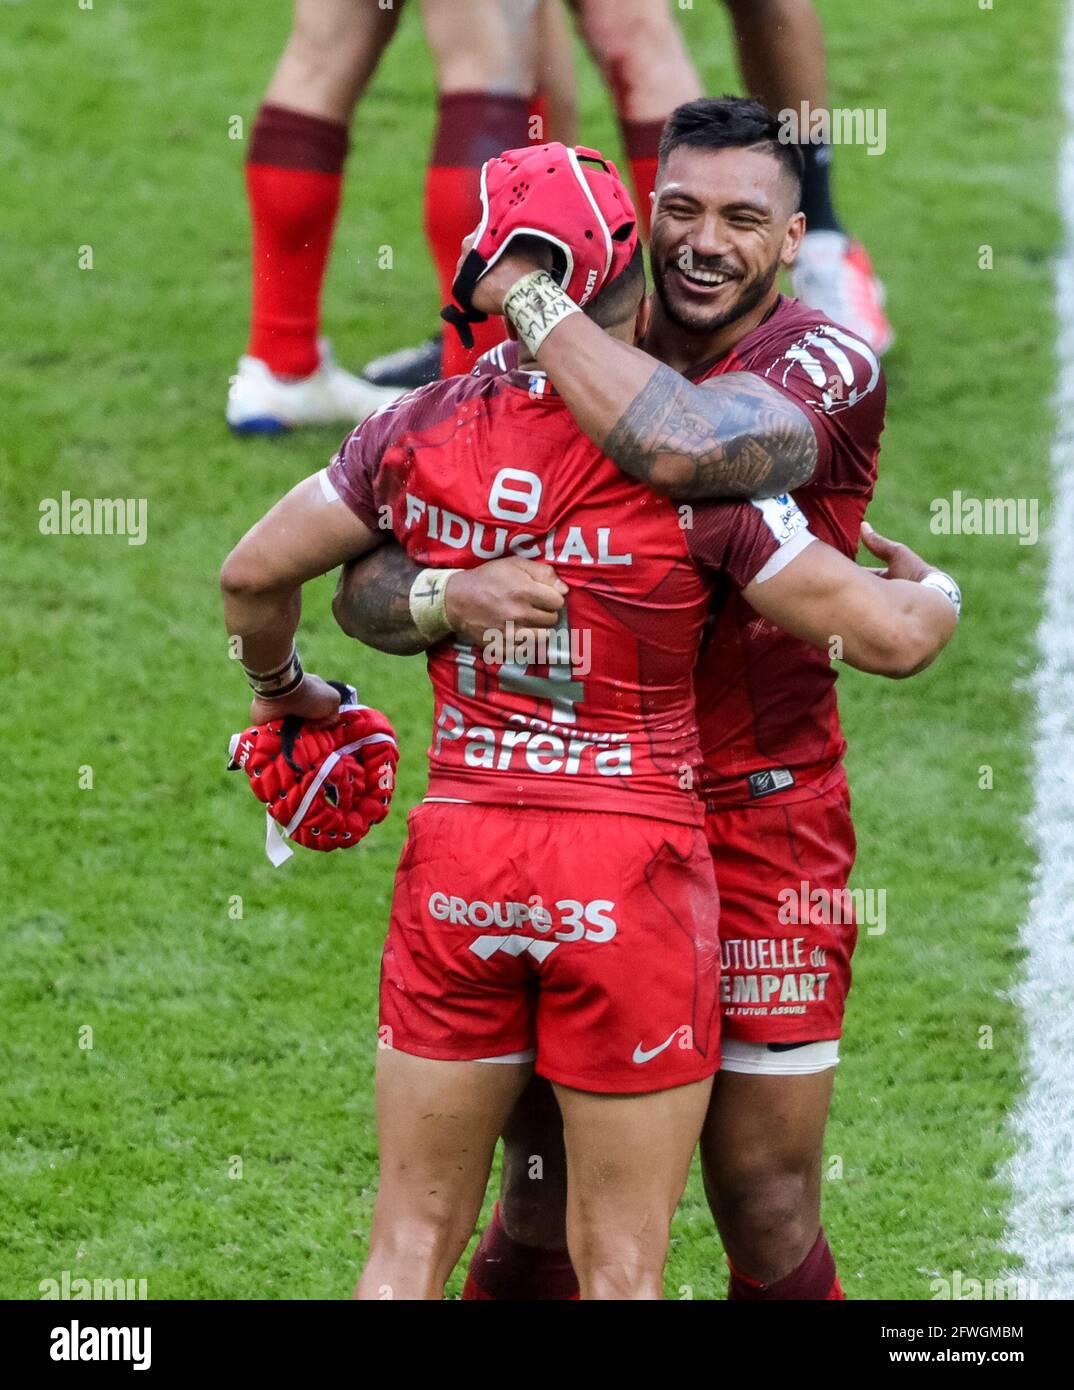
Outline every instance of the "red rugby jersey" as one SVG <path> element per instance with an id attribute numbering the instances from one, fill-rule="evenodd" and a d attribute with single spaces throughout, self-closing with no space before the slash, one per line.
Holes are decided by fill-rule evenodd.
<path id="1" fill-rule="evenodd" d="M 809 796 L 837 775 L 845 749 L 834 688 L 837 674 L 824 652 L 788 635 L 758 615 L 731 585 L 716 583 L 710 624 L 703 643 L 695 683 L 703 760 L 699 786 L 705 799 L 723 805 L 775 794 L 787 802 Z M 695 383 L 730 372 L 752 371 L 794 399 L 811 418 L 820 450 L 814 478 L 793 495 L 808 520 L 811 532 L 853 558 L 857 549 L 861 522 L 874 489 L 887 389 L 877 357 L 864 342 L 794 299 L 781 295 L 769 316 L 723 357 L 701 365 L 688 375 Z M 509 342 L 495 346 L 476 364 L 475 374 L 506 371 L 517 365 L 517 343 Z"/>
<path id="2" fill-rule="evenodd" d="M 547 649 L 506 652 L 496 639 L 482 647 L 447 638 L 428 654 L 436 701 L 428 796 L 499 804 L 628 812 L 687 822 L 701 820 L 695 787 L 700 757 L 692 678 L 715 575 L 734 588 L 785 564 L 811 539 L 804 518 L 791 500 L 693 505 L 685 511 L 624 476 L 582 433 L 543 375 L 513 371 L 500 375 L 457 377 L 422 388 L 375 414 L 348 437 L 327 470 L 328 481 L 370 529 L 389 527 L 415 562 L 436 567 L 471 567 L 505 553 L 547 561 L 570 586 L 565 613 Z"/>
<path id="3" fill-rule="evenodd" d="M 811 794 L 838 771 L 846 746 L 839 720 L 835 689 L 836 673 L 826 653 L 788 635 L 756 614 L 738 593 L 725 587 L 716 597 L 713 622 L 705 640 L 696 676 L 697 704 L 703 754 L 701 795 L 722 805 L 772 793 L 791 801 Z M 792 298 L 780 297 L 771 315 L 722 358 L 699 366 L 690 377 L 699 382 L 727 373 L 747 371 L 762 377 L 802 406 L 814 427 L 820 452 L 813 480 L 793 493 L 814 534 L 853 558 L 857 550 L 861 522 L 874 489 L 886 398 L 886 384 L 876 356 L 863 341 Z"/>

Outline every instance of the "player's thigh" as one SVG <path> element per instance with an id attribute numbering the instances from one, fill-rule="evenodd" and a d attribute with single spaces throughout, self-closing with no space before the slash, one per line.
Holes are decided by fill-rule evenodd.
<path id="1" fill-rule="evenodd" d="M 701 1138 L 701 1155 L 706 1184 L 730 1198 L 760 1183 L 784 1177 L 807 1177 L 818 1169 L 834 1081 L 834 1067 L 806 1075 L 753 1075 L 721 1071 L 715 1080 Z"/>
<path id="2" fill-rule="evenodd" d="M 628 119 L 648 121 L 665 119 L 677 105 L 701 96 L 702 86 L 667 0 L 574 0 L 582 36 L 609 86 L 619 114 Z"/>
<path id="3" fill-rule="evenodd" d="M 391 9 L 383 9 L 373 0 L 295 0 L 292 30 L 267 94 L 267 100 L 334 119 L 348 119 L 354 104 L 374 72 L 396 28 L 404 0 L 398 0 Z"/>
<path id="4" fill-rule="evenodd" d="M 519 1239 L 533 1238 L 531 1243 L 551 1243 L 549 1235 L 561 1235 L 565 1216 L 566 1186 L 566 1163 L 562 1117 L 551 1085 L 544 1078 L 534 1075 L 515 1105 L 503 1129 L 503 1157 L 501 1179 L 501 1216 L 508 1233 Z"/>
<path id="5" fill-rule="evenodd" d="M 608 1262 L 660 1271 L 665 1261 L 671 1220 L 685 1186 L 691 1160 L 707 1111 L 712 1083 L 708 1078 L 672 1089 L 627 1096 L 598 1095 L 556 1085 L 556 1094 L 563 1116 L 568 1168 L 568 1236 L 573 1260 L 588 1270 Z"/>
<path id="6" fill-rule="evenodd" d="M 531 1065 L 518 1063 L 451 1062 L 414 1056 L 386 1048 L 378 1053 L 376 1090 L 380 1173 L 377 1224 L 398 1220 L 437 1227 L 461 1226 L 467 1238 L 479 1211 L 497 1139 L 510 1112 L 530 1077 Z"/>
<path id="7" fill-rule="evenodd" d="M 437 83 L 440 94 L 458 92 L 492 92 L 505 95 L 531 96 L 536 82 L 537 20 L 538 0 L 465 0 L 420 0 L 426 33 L 436 69 Z"/>

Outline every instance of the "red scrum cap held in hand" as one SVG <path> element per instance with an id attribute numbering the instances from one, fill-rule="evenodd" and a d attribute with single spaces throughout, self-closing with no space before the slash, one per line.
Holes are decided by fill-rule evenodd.
<path id="1" fill-rule="evenodd" d="M 584 147 L 570 148 L 556 142 L 507 151 L 484 164 L 481 175 L 482 218 L 475 232 L 475 241 L 452 284 L 456 303 L 444 307 L 440 316 L 457 328 L 464 346 L 473 346 L 470 324 L 486 320 L 488 315 L 473 308 L 472 295 L 480 279 L 491 269 L 516 237 L 535 237 L 546 243 L 554 253 L 551 273 L 565 293 L 581 307 L 627 267 L 638 242 L 634 206 L 614 164 L 596 151 Z"/>
<path id="2" fill-rule="evenodd" d="M 244 770 L 255 794 L 266 806 L 268 817 L 267 855 L 278 866 L 291 856 L 288 839 L 311 849 L 326 851 L 351 847 L 387 815 L 394 786 L 394 770 L 399 756 L 393 728 L 384 714 L 358 702 L 354 688 L 332 681 L 343 697 L 338 717 L 329 728 L 318 728 L 293 715 L 251 727 L 233 736 L 229 750 L 228 770 Z"/>

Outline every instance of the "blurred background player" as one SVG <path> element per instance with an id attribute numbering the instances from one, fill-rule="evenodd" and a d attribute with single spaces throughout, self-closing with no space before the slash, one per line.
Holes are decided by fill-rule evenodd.
<path id="1" fill-rule="evenodd" d="M 862 244 L 849 236 L 835 209 L 831 186 L 832 147 L 805 141 L 800 146 L 804 161 L 802 206 L 808 228 L 791 277 L 795 297 L 860 336 L 878 355 L 888 351 L 895 337 L 884 310 L 885 291 Z M 734 30 L 742 76 L 748 92 L 775 114 L 790 109 L 800 111 L 803 102 L 814 112 L 829 108 L 824 34 L 813 0 L 725 0 Z"/>
<path id="2" fill-rule="evenodd" d="M 234 430 L 244 433 L 270 433 L 301 425 L 361 420 L 395 394 L 347 372 L 334 362 L 328 343 L 319 337 L 321 292 L 341 197 L 343 170 L 349 147 L 349 124 L 354 110 L 396 28 L 401 6 L 382 10 L 375 0 L 295 0 L 292 31 L 255 120 L 247 150 L 246 183 L 252 230 L 252 303 L 248 345 L 228 394 L 227 421 Z"/>
<path id="3" fill-rule="evenodd" d="M 404 375 L 382 370 L 378 384 L 340 368 L 319 331 L 321 295 L 339 209 L 351 118 L 397 26 L 404 0 L 383 8 L 378 0 L 295 0 L 292 32 L 255 120 L 247 154 L 246 179 L 252 230 L 252 295 L 250 337 L 229 394 L 227 420 L 238 433 L 269 433 L 307 424 L 356 423 L 398 393 L 398 387 L 435 379 L 441 369 L 440 341 L 392 357 L 405 363 Z M 486 158 L 534 138 L 573 141 L 573 89 L 570 40 L 559 0 L 422 0 L 422 13 L 434 57 L 439 93 L 438 121 L 426 183 L 426 229 L 444 300 L 448 296 L 459 244 L 478 219 L 478 171 Z M 447 374 L 468 370 L 472 358 L 502 338 L 502 328 L 479 327 L 475 354 L 448 349 Z M 545 78 L 540 99 L 533 98 L 539 46 Z"/>
<path id="4" fill-rule="evenodd" d="M 635 203 L 646 230 L 656 171 L 658 138 L 667 116 L 679 105 L 702 95 L 702 85 L 667 0 L 570 0 L 586 47 L 603 75 L 612 98 L 635 191 Z M 794 296 L 860 336 L 879 355 L 891 346 L 894 336 L 884 311 L 884 290 L 862 245 L 849 236 L 835 209 L 831 184 L 831 147 L 807 142 L 801 145 L 804 164 L 802 207 L 808 229 L 791 275 Z M 772 112 L 828 109 L 824 32 L 812 0 L 725 0 L 732 24 L 744 85 Z M 412 387 L 436 378 L 440 339 L 372 361 L 365 369 L 370 381 Z M 551 6 L 539 66 L 542 87 L 553 80 L 567 106 L 573 74 L 567 67 L 570 51 L 558 5 Z M 434 41 L 438 65 L 464 64 L 473 40 L 466 5 L 454 4 Z M 476 354 L 468 354 L 449 339 L 442 374 L 469 369 Z M 442 292 L 450 287 L 451 271 L 436 254 Z M 498 340 L 487 323 L 478 327 L 488 347 Z M 554 131 L 545 138 L 572 140 Z M 470 227 L 477 219 L 476 194 Z M 430 244 L 440 244 L 430 228 Z"/>

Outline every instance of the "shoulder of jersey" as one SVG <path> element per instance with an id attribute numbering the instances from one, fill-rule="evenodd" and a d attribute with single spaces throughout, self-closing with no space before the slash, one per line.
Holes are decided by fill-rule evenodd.
<path id="1" fill-rule="evenodd" d="M 493 395 L 503 388 L 500 376 L 489 374 L 479 376 L 472 374 L 444 378 L 413 389 L 380 407 L 357 428 L 356 435 L 370 425 L 384 429 L 392 434 L 422 430 L 451 417 L 464 405 L 473 400 Z"/>
<path id="2" fill-rule="evenodd" d="M 755 358 L 770 358 L 773 350 L 779 350 L 784 346 L 790 346 L 807 334 L 815 334 L 822 338 L 828 338 L 846 348 L 859 351 L 870 365 L 879 364 L 871 348 L 860 337 L 823 314 L 790 297 L 784 297 L 779 312 L 757 330 L 754 341 L 740 357 L 752 367 Z"/>
<path id="3" fill-rule="evenodd" d="M 837 414 L 871 397 L 882 405 L 884 398 L 883 373 L 878 357 L 861 338 L 819 313 L 793 300 L 785 300 L 780 312 L 758 331 L 755 341 L 737 350 L 742 367 L 786 387 L 796 379 L 802 389 L 794 393 L 825 414 Z"/>

